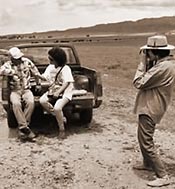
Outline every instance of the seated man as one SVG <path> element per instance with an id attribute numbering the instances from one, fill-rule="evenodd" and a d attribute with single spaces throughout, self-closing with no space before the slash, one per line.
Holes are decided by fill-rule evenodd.
<path id="1" fill-rule="evenodd" d="M 24 54 L 21 52 L 19 48 L 15 47 L 14 47 L 9 50 L 10 60 L 6 62 L 1 66 L 0 71 L 0 75 L 5 75 L 9 76 L 10 81 L 9 81 L 11 92 L 10 97 L 10 101 L 12 105 L 12 108 L 18 124 L 19 133 L 19 137 L 22 139 L 31 139 L 35 137 L 34 133 L 30 130 L 29 126 L 31 118 L 34 108 L 34 97 L 30 89 L 30 83 L 31 73 L 36 76 L 40 76 L 40 74 L 36 66 L 27 58 L 23 57 Z"/>

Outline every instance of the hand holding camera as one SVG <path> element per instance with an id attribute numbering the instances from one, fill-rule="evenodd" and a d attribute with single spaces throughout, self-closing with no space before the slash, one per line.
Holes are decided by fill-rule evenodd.
<path id="1" fill-rule="evenodd" d="M 152 52 L 152 50 L 148 49 L 144 49 L 143 51 L 142 49 L 141 56 L 141 60 L 145 66 L 145 71 L 147 71 L 151 68 L 156 64 L 156 57 L 155 56 Z"/>

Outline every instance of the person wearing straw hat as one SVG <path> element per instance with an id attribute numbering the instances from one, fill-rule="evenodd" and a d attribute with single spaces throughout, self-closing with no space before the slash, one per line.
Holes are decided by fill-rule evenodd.
<path id="1" fill-rule="evenodd" d="M 156 36 L 148 37 L 147 44 L 140 48 L 140 53 L 142 58 L 140 63 L 138 67 L 133 81 L 133 85 L 139 90 L 136 98 L 134 112 L 138 114 L 138 130 L 137 132 L 139 145 L 143 159 L 143 164 L 132 167 L 138 170 L 150 170 L 154 171 L 157 177 L 155 180 L 148 182 L 148 186 L 154 187 L 158 187 L 170 184 L 170 180 L 163 164 L 159 156 L 156 151 L 154 144 L 153 138 L 156 126 L 161 120 L 168 107 L 172 95 L 173 89 L 175 82 L 175 61 L 172 55 L 171 56 L 172 52 L 175 48 L 173 45 L 168 45 L 167 39 L 165 35 L 154 35 Z"/>
<path id="2" fill-rule="evenodd" d="M 31 130 L 29 127 L 32 113 L 33 113 L 34 107 L 34 99 L 33 94 L 30 89 L 30 81 L 31 73 L 39 78 L 40 74 L 37 68 L 32 61 L 25 57 L 24 56 L 20 49 L 16 47 L 13 47 L 9 49 L 10 60 L 4 63 L 0 68 L 0 75 L 5 75 L 9 76 L 10 81 L 9 82 L 11 91 L 10 96 L 10 100 L 14 114 L 16 118 L 18 124 L 19 134 L 20 139 L 28 139 L 32 140 L 35 136 L 35 135 Z"/>

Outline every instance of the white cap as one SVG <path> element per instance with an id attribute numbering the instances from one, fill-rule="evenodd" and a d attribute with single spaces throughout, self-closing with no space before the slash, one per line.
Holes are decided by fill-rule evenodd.
<path id="1" fill-rule="evenodd" d="M 9 53 L 14 59 L 18 59 L 22 57 L 24 55 L 20 50 L 20 49 L 16 47 L 11 47 L 13 48 L 9 49 Z"/>

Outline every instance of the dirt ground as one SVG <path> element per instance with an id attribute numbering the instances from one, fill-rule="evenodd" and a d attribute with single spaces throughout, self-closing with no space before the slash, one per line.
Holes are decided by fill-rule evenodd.
<path id="1" fill-rule="evenodd" d="M 153 172 L 139 171 L 133 171 L 132 166 L 138 162 L 142 161 L 137 141 L 137 117 L 132 112 L 137 91 L 132 85 L 132 81 L 139 59 L 138 51 L 140 46 L 145 44 L 146 38 L 145 41 L 136 41 L 137 37 L 134 41 L 108 43 L 76 44 L 82 63 L 85 66 L 93 68 L 101 72 L 103 87 L 103 102 L 100 108 L 94 110 L 93 122 L 88 127 L 82 126 L 70 125 L 67 131 L 67 138 L 63 140 L 51 136 L 39 135 L 36 143 L 21 143 L 14 137 L 10 136 L 12 131 L 7 130 L 5 115 L 2 109 L 0 115 L 1 119 L 0 150 L 1 148 L 0 159 L 0 189 L 96 189 L 145 189 L 150 188 L 145 184 L 154 178 Z M 158 152 L 165 164 L 172 181 L 171 185 L 160 188 L 175 189 L 175 133 L 174 121 L 175 95 L 168 110 L 161 123 L 157 127 L 155 135 L 155 141 Z"/>

